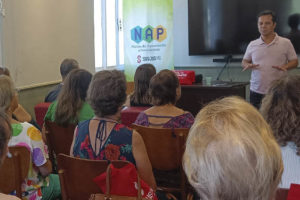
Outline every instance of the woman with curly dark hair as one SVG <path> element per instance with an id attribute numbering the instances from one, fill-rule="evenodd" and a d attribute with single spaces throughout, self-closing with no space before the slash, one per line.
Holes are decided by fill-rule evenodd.
<path id="1" fill-rule="evenodd" d="M 151 166 L 142 137 L 138 133 L 119 123 L 121 110 L 126 99 L 126 82 L 124 74 L 116 70 L 109 71 L 105 70 L 95 73 L 88 90 L 88 100 L 95 113 L 95 117 L 89 120 L 79 123 L 75 130 L 73 142 L 70 152 L 72 156 L 88 159 L 97 160 L 127 160 L 135 165 L 140 176 L 149 186 L 155 190 L 156 185 Z"/>
<path id="2" fill-rule="evenodd" d="M 45 120 L 55 121 L 58 125 L 66 125 L 69 123 L 77 123 L 84 120 L 91 119 L 94 115 L 93 111 L 89 104 L 85 101 L 89 85 L 92 78 L 92 74 L 84 69 L 73 69 L 67 76 L 61 91 L 59 95 L 57 100 L 50 105 L 45 117 Z"/>
<path id="3" fill-rule="evenodd" d="M 260 110 L 263 116 L 270 125 L 273 130 L 275 138 L 276 138 L 281 148 L 284 166 L 284 170 L 282 178 L 282 182 L 279 187 L 285 188 L 289 188 L 291 183 L 295 183 L 300 184 L 300 115 L 300 75 L 290 75 L 282 78 L 274 82 L 266 95 L 263 100 Z"/>

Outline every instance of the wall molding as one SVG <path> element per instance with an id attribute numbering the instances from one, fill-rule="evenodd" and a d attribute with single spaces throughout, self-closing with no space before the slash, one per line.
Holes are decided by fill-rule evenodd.
<path id="1" fill-rule="evenodd" d="M 57 81 L 52 81 L 41 83 L 28 85 L 24 86 L 18 87 L 17 88 L 19 91 L 31 89 L 42 87 L 53 85 L 60 83 L 61 83 L 61 80 L 55 80 Z"/>

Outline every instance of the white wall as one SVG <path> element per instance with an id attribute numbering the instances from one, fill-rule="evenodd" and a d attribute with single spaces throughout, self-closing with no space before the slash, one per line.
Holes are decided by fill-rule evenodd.
<path id="1" fill-rule="evenodd" d="M 2 51 L 2 63 L 9 68 L 16 83 L 17 87 L 25 87 L 37 84 L 47 83 L 60 80 L 59 70 L 59 66 L 62 60 L 67 57 L 71 57 L 77 59 L 82 67 L 92 72 L 95 70 L 94 53 L 93 0 L 4 0 L 4 7 L 7 15 L 0 21 L 2 29 L 1 33 Z M 188 0 L 173 0 L 174 42 L 174 63 L 175 67 L 200 67 L 223 66 L 225 63 L 213 63 L 212 59 L 218 56 L 188 56 Z M 240 63 L 235 63 L 229 65 L 240 67 Z M 293 0 L 294 4 L 300 5 L 298 0 Z M 220 70 L 213 69 L 216 73 Z M 222 56 L 217 57 L 222 58 Z"/>
<path id="2" fill-rule="evenodd" d="M 187 67 L 192 66 L 204 66 L 202 67 L 211 66 L 221 66 L 224 64 L 220 63 L 213 63 L 212 60 L 214 58 L 221 58 L 224 56 L 189 56 L 188 53 L 188 0 L 173 0 L 173 15 L 174 27 L 173 31 L 174 35 L 174 66 L 176 67 L 187 66 Z"/>
<path id="3" fill-rule="evenodd" d="M 93 0 L 5 0 L 4 5 L 6 15 L 2 20 L 2 45 L 3 64 L 9 68 L 17 87 L 25 87 L 33 85 L 47 83 L 60 80 L 59 66 L 62 60 L 67 57 L 75 58 L 79 63 L 81 67 L 93 72 L 95 71 L 94 56 Z"/>
<path id="4" fill-rule="evenodd" d="M 221 58 L 224 56 L 189 56 L 188 53 L 188 0 L 173 0 L 173 11 L 174 31 L 173 29 L 174 35 L 174 67 L 188 67 L 199 66 L 203 67 L 218 66 L 223 66 L 225 63 L 216 63 L 212 62 L 212 58 Z M 292 8 L 295 13 L 299 13 L 300 1 L 298 0 L 292 0 Z M 241 67 L 241 63 L 230 63 L 230 67 Z M 243 55 L 237 55 L 234 57 L 242 58 Z"/>

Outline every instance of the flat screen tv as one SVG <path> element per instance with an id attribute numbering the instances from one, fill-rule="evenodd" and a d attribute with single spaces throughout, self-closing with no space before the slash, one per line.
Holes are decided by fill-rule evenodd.
<path id="1" fill-rule="evenodd" d="M 279 35 L 284 36 L 291 30 L 288 24 L 288 17 L 293 14 L 300 12 L 300 0 L 188 0 L 188 15 L 189 47 L 189 55 L 225 55 L 244 54 L 245 51 L 250 41 L 259 37 L 260 35 L 257 28 L 257 14 L 264 10 L 273 10 L 277 15 L 277 26 L 275 30 Z"/>

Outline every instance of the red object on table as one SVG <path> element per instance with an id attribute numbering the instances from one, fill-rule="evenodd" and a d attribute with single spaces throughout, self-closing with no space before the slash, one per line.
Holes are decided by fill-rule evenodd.
<path id="1" fill-rule="evenodd" d="M 136 119 L 140 112 L 141 112 L 149 108 L 150 107 L 125 107 L 121 112 L 121 120 L 122 124 L 126 125 L 127 126 L 128 126 L 135 122 Z"/>
<path id="2" fill-rule="evenodd" d="M 174 71 L 176 74 L 178 78 L 181 85 L 192 85 L 195 81 L 195 73 L 194 71 L 182 70 L 174 70 Z"/>
<path id="3" fill-rule="evenodd" d="M 36 120 L 39 126 L 42 128 L 44 123 L 44 118 L 51 103 L 49 102 L 43 102 L 41 103 L 40 103 L 36 105 L 35 105 L 34 109 L 36 118 Z"/>

